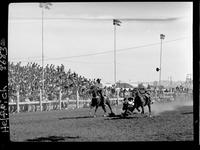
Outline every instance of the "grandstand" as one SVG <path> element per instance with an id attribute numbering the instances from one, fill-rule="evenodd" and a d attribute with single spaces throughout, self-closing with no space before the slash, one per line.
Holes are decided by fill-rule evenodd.
<path id="1" fill-rule="evenodd" d="M 25 66 L 22 66 L 20 62 L 16 64 L 8 62 L 8 89 L 9 99 L 13 99 L 14 101 L 16 98 L 16 92 L 19 91 L 21 101 L 25 101 L 25 98 L 27 98 L 31 101 L 39 100 L 39 92 L 42 88 L 42 67 L 36 63 L 29 63 Z M 49 100 L 58 99 L 59 94 L 58 93 L 60 88 L 63 92 L 63 98 L 67 98 L 65 97 L 72 98 L 68 96 L 70 95 L 74 95 L 76 91 L 75 92 L 75 87 L 79 87 L 78 91 L 79 89 L 80 96 L 84 90 L 80 88 L 83 87 L 87 89 L 87 88 L 91 86 L 94 82 L 94 80 L 90 79 L 88 79 L 83 76 L 78 75 L 76 72 L 71 72 L 70 68 L 66 73 L 64 70 L 64 65 L 59 66 L 51 65 L 53 64 L 49 65 L 46 65 L 44 68 L 45 76 L 44 81 L 45 85 L 44 90 L 45 92 L 44 97 Z"/>
<path id="2" fill-rule="evenodd" d="M 52 64 L 47 64 L 44 68 L 44 91 L 43 100 L 58 100 L 60 95 L 59 93 L 62 92 L 61 100 L 70 99 L 77 99 L 77 92 L 80 99 L 84 100 L 88 100 L 90 96 L 87 91 L 91 86 L 95 84 L 95 79 L 89 79 L 74 72 L 70 69 L 66 72 L 64 65 L 56 66 Z M 17 97 L 17 93 L 19 93 L 19 102 L 32 101 L 40 101 L 41 97 L 40 93 L 42 89 L 42 68 L 39 64 L 35 63 L 29 63 L 24 66 L 19 62 L 15 64 L 12 62 L 8 62 L 8 88 L 9 102 L 16 102 Z M 112 86 L 108 86 L 107 89 L 110 93 L 110 97 L 113 97 L 115 91 Z"/>

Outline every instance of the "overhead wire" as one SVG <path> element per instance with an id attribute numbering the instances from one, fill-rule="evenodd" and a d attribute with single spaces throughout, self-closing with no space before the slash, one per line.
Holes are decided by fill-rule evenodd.
<path id="1" fill-rule="evenodd" d="M 104 54 L 113 53 L 113 50 L 106 50 L 108 51 L 96 52 L 98 53 L 83 54 L 71 56 L 62 57 L 52 58 L 44 58 L 45 61 L 56 60 L 70 59 L 73 58 L 87 57 L 91 56 L 100 55 Z M 125 48 L 117 49 L 116 52 L 123 52 L 132 50 L 142 48 L 153 46 L 160 44 L 160 42 L 158 42 L 154 43 L 148 44 L 137 46 Z M 174 42 L 180 40 L 185 39 L 190 37 L 180 37 L 182 38 L 173 39 L 175 40 L 170 40 L 163 42 L 163 44 L 168 43 Z M 33 57 L 36 58 L 34 61 L 41 61 L 41 58 L 37 57 Z M 23 58 L 27 60 L 28 61 L 24 61 L 20 60 L 23 62 L 30 62 L 26 59 L 31 59 L 30 57 L 28 58 Z M 16 58 L 11 58 L 9 59 L 13 61 L 14 59 L 18 59 Z M 86 62 L 79 62 L 82 63 L 88 63 Z M 22 57 L 21 59 L 23 59 Z"/>

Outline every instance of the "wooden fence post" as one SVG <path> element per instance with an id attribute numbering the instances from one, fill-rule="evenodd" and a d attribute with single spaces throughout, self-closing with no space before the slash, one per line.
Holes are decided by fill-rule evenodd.
<path id="1" fill-rule="evenodd" d="M 76 108 L 79 108 L 79 96 L 78 89 L 77 87 L 76 94 Z"/>
<path id="2" fill-rule="evenodd" d="M 67 109 L 69 106 L 69 98 L 67 96 Z M 65 109 L 66 109 L 66 108 L 65 107 Z"/>
<path id="3" fill-rule="evenodd" d="M 116 89 L 117 91 L 116 90 L 117 94 L 117 105 L 119 105 L 119 89 Z"/>
<path id="4" fill-rule="evenodd" d="M 16 103 L 17 107 L 17 113 L 21 112 L 20 111 L 19 101 L 20 97 L 19 99 L 20 94 L 19 96 L 19 90 L 17 90 L 17 99 Z"/>
<path id="5" fill-rule="evenodd" d="M 62 93 L 60 88 L 59 93 L 59 110 L 61 110 L 61 105 Z"/>
<path id="6" fill-rule="evenodd" d="M 43 108 L 42 107 L 42 92 L 40 88 L 40 110 L 41 112 Z"/>

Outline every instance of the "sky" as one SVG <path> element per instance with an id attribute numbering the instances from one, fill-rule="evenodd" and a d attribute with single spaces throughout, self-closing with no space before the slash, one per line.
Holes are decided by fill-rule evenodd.
<path id="1" fill-rule="evenodd" d="M 49 9 L 44 9 L 43 26 L 44 64 L 64 65 L 66 70 L 70 69 L 81 75 L 91 79 L 97 78 L 101 78 L 103 82 L 114 82 L 114 30 L 113 19 L 118 19 L 122 22 L 120 26 L 116 26 L 116 80 L 124 82 L 135 82 L 137 81 L 144 82 L 159 81 L 159 73 L 155 71 L 160 64 L 160 57 L 161 45 L 160 34 L 164 34 L 165 38 L 162 42 L 162 73 L 161 80 L 168 80 L 171 75 L 173 81 L 185 80 L 187 74 L 192 74 L 193 58 L 192 30 L 193 20 L 193 11 L 192 2 L 92 2 L 78 2 L 74 3 L 52 3 Z M 39 7 L 39 3 L 11 3 L 9 6 L 8 46 L 8 60 L 15 63 L 21 61 L 24 66 L 29 62 L 36 62 L 41 65 L 42 61 L 42 8 Z"/>

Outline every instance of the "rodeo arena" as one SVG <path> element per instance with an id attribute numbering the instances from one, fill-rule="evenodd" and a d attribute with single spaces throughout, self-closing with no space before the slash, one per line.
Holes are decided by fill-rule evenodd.
<path id="1" fill-rule="evenodd" d="M 145 85 L 141 83 L 134 87 L 130 84 L 126 83 L 118 83 L 114 85 L 102 84 L 100 79 L 89 79 L 74 72 L 69 69 L 66 73 L 64 70 L 64 65 L 59 66 L 47 65 L 44 69 L 45 76 L 44 85 L 44 92 L 42 97 L 42 84 L 41 80 L 42 72 L 42 67 L 36 63 L 31 63 L 21 67 L 20 62 L 16 64 L 9 62 L 9 68 L 8 72 L 9 78 L 9 106 L 10 118 L 11 140 L 16 141 L 95 141 L 148 141 L 189 140 L 193 138 L 192 121 L 193 110 L 192 109 L 192 83 L 191 76 L 187 76 L 186 80 L 182 85 L 173 87 L 167 86 L 158 87 L 151 85 Z"/>
<path id="2" fill-rule="evenodd" d="M 109 30 L 114 29 L 110 34 L 109 40 L 113 41 L 112 36 L 114 39 L 114 50 L 108 52 L 114 53 L 114 57 L 109 56 L 108 61 L 114 58 L 114 79 L 111 84 L 111 79 L 106 80 L 105 73 L 109 74 L 109 78 L 113 76 L 110 72 L 113 71 L 96 68 L 97 72 L 90 71 L 94 78 L 88 78 L 62 60 L 57 64 L 52 62 L 44 61 L 44 54 L 46 58 L 53 56 L 47 54 L 58 50 L 57 54 L 63 53 L 67 54 L 71 49 L 66 46 L 80 43 L 84 46 L 83 50 L 91 46 L 95 46 L 95 40 L 86 45 L 84 42 L 85 34 L 81 40 L 72 44 L 66 40 L 66 37 L 76 38 L 74 34 L 70 37 L 66 31 L 63 35 L 63 30 L 56 26 L 59 34 L 58 39 L 53 36 L 45 40 L 53 38 L 60 42 L 61 46 L 56 46 L 57 49 L 52 50 L 55 46 L 52 40 L 44 45 L 43 34 L 43 15 L 39 20 L 42 26 L 42 40 L 37 35 L 38 45 L 37 54 L 40 60 L 30 60 L 25 63 L 20 58 L 15 62 L 12 58 L 8 62 L 8 90 L 9 110 L 10 140 L 16 142 L 96 142 L 129 141 L 193 141 L 193 80 L 191 71 L 186 71 L 183 81 L 173 80 L 171 75 L 167 80 L 161 79 L 161 61 L 162 41 L 166 38 L 164 34 L 157 35 L 159 42 L 151 44 L 146 43 L 154 41 L 141 41 L 147 44 L 136 47 L 132 49 L 148 47 L 148 55 L 146 50 L 143 54 L 151 59 L 145 61 L 146 64 L 153 60 L 154 52 L 150 53 L 150 46 L 157 46 L 155 49 L 160 51 L 160 65 L 158 68 L 148 67 L 142 67 L 138 64 L 127 69 L 131 70 L 132 74 L 128 72 L 124 73 L 121 71 L 124 77 L 116 77 L 116 64 L 116 50 L 121 50 L 116 48 L 116 30 L 124 20 L 117 19 L 106 19 L 101 22 L 108 23 Z M 135 77 L 126 78 L 125 74 L 133 75 L 142 75 L 136 71 L 140 69 L 145 72 L 148 68 L 152 74 L 151 77 L 158 73 L 159 75 L 159 80 L 150 82 L 138 81 L 132 81 Z M 42 15 L 47 14 L 52 3 L 40 3 L 36 10 L 42 10 Z M 137 29 L 133 25 L 137 19 L 132 19 L 133 22 L 125 33 L 134 32 L 133 37 Z M 176 42 L 187 38 L 176 39 L 171 35 L 174 39 L 165 43 L 175 42 L 174 43 L 170 57 L 174 54 Z M 134 60 L 137 56 L 134 55 L 134 58 L 128 57 L 132 60 L 141 62 L 148 58 Z M 14 49 L 11 57 L 17 57 L 17 53 Z M 118 40 L 123 43 L 125 48 L 127 40 Z M 184 43 L 183 41 L 180 49 L 183 54 Z M 40 43 L 42 46 L 42 58 L 40 55 Z M 84 17 L 80 21 L 84 27 Z M 160 19 L 150 19 L 150 21 L 160 21 Z M 84 32 L 88 29 L 88 33 L 91 28 L 83 28 Z M 46 21 L 46 24 L 50 23 L 54 18 L 50 20 Z M 65 8 L 55 4 L 55 13 L 56 7 Z M 19 17 L 17 21 L 19 22 L 24 19 Z M 145 37 L 146 31 L 140 34 Z M 138 80 L 147 78 L 144 75 Z M 26 37 L 35 35 L 28 33 Z M 176 75 L 171 68 L 170 73 Z M 73 32 L 79 32 L 74 27 Z M 106 54 L 98 51 L 96 54 Z M 185 55 L 180 62 L 185 61 Z M 146 21 L 146 19 L 139 19 L 139 21 Z M 63 41 L 59 39 L 62 34 Z M 134 44 L 138 42 L 131 39 Z M 146 12 L 147 16 L 143 18 L 148 18 L 148 12 Z M 102 74 L 96 74 L 102 70 Z M 125 20 L 130 23 L 131 19 Z M 33 25 L 29 31 L 32 32 Z M 118 59 L 119 63 L 124 61 Z M 51 33 L 45 35 L 49 37 Z M 13 39 L 18 41 L 18 37 Z M 85 21 L 93 20 L 90 18 Z M 63 27 L 67 24 L 62 23 Z M 175 65 L 182 67 L 174 62 Z M 167 27 L 162 27 L 167 29 L 171 32 Z M 111 41 L 109 45 L 113 46 Z M 61 21 L 66 19 L 61 18 Z M 78 24 L 78 21 L 73 24 Z M 130 36 L 125 36 L 126 39 Z M 62 45 L 65 48 L 61 49 Z M 76 48 L 81 50 L 81 47 Z M 87 61 L 90 61 L 87 56 Z M 95 4 L 92 8 L 97 6 Z M 166 19 L 170 22 L 172 20 Z M 138 33 L 143 31 L 141 29 Z"/>

